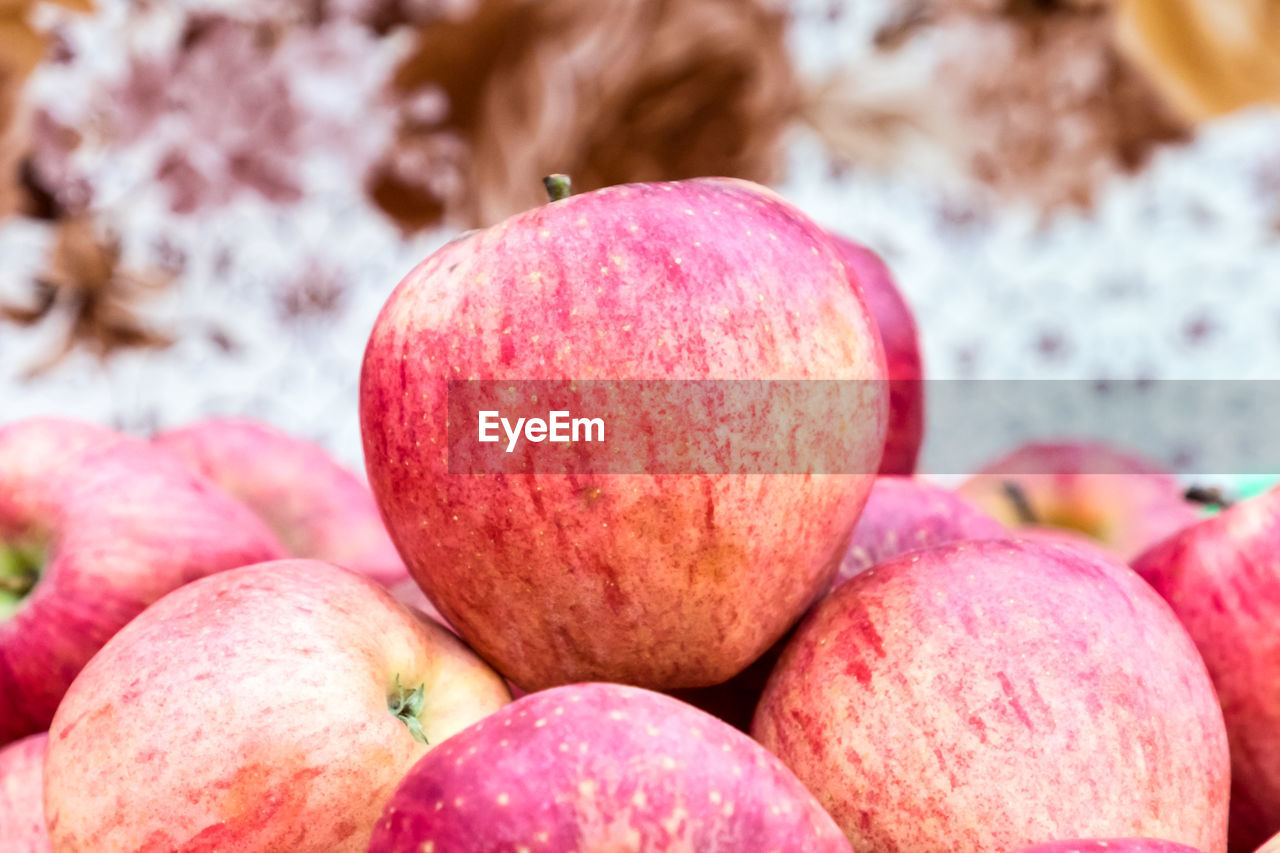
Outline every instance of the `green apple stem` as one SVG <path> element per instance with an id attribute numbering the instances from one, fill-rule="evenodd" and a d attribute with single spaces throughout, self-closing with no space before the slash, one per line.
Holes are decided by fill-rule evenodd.
<path id="1" fill-rule="evenodd" d="M 1026 492 L 1021 485 L 1013 481 L 1003 481 L 1001 485 L 1004 494 L 1013 506 L 1020 524 L 1025 525 L 1039 525 L 1041 521 L 1031 504 Z"/>
<path id="2" fill-rule="evenodd" d="M 39 579 L 42 562 L 38 553 L 34 548 L 26 547 L 0 542 L 0 622 L 9 617 L 35 586 Z"/>
<path id="3" fill-rule="evenodd" d="M 424 685 L 420 684 L 412 691 L 406 690 L 401 684 L 399 675 L 397 674 L 393 690 L 388 696 L 387 702 L 389 711 L 406 725 L 414 739 L 425 745 L 429 745 L 419 719 L 424 705 Z"/>
<path id="4" fill-rule="evenodd" d="M 568 198 L 572 193 L 571 184 L 571 180 L 568 175 L 556 173 L 543 178 L 543 183 L 550 201 L 555 202 Z"/>

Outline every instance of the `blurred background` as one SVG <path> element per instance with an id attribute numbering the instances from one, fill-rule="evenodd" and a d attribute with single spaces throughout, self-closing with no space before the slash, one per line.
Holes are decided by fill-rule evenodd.
<path id="1" fill-rule="evenodd" d="M 628 181 L 731 174 L 771 184 L 821 223 L 882 253 L 920 322 L 927 374 L 932 379 L 1280 379 L 1280 0 L 170 0 L 0 0 L 0 422 L 40 413 L 75 415 L 142 432 L 210 414 L 251 414 L 318 441 L 358 464 L 357 376 L 367 334 L 388 292 L 411 267 L 459 230 L 489 224 L 542 201 L 541 175 L 568 171 L 578 191 Z"/>

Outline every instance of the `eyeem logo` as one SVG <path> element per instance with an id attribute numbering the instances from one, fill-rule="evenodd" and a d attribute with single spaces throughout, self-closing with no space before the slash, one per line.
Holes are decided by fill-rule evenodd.
<path id="1" fill-rule="evenodd" d="M 528 441 L 535 443 L 546 441 L 559 443 L 604 441 L 604 420 L 600 418 L 572 418 L 569 410 L 550 411 L 547 419 L 537 418 L 518 418 L 513 427 L 509 419 L 500 416 L 500 412 L 495 410 L 479 411 L 478 440 L 483 443 L 493 443 L 501 441 L 497 432 L 500 425 L 507 438 L 506 452 L 513 453 L 523 431 L 523 437 Z"/>

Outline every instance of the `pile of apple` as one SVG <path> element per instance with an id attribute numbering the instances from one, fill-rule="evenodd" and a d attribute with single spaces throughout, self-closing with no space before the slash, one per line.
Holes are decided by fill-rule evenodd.
<path id="1" fill-rule="evenodd" d="M 449 243 L 411 272 L 391 295 L 373 330 L 362 369 L 360 414 L 369 485 L 310 444 L 251 421 L 211 420 L 141 440 L 73 420 L 25 420 L 0 427 L 0 851 L 341 851 L 467 853 L 1087 851 L 1250 853 L 1280 829 L 1280 490 L 1208 515 L 1187 501 L 1175 477 L 1098 444 L 1023 447 L 954 492 L 912 477 L 924 424 L 915 326 L 884 265 L 869 251 L 826 233 L 776 194 L 739 180 L 626 185 L 560 199 Z M 844 448 L 852 474 L 450 474 L 447 453 L 448 381 L 466 379 L 866 379 L 868 391 L 792 438 L 799 448 Z M 748 438 L 755 424 L 746 417 L 725 427 Z"/>

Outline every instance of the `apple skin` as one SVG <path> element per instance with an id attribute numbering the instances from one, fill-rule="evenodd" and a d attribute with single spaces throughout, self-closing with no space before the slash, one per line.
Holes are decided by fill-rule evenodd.
<path id="1" fill-rule="evenodd" d="M 407 578 L 391 586 L 389 590 L 395 598 L 403 604 L 419 611 L 448 629 L 456 635 L 454 630 L 425 595 L 415 581 L 411 578 Z"/>
<path id="2" fill-rule="evenodd" d="M 1190 638 L 1158 595 L 1131 570 L 1078 547 L 986 539 L 912 552 L 854 577 L 825 599 L 799 629 L 768 682 L 753 723 L 753 735 L 797 773 L 860 850 L 973 851 L 1007 850 L 1063 836 L 1158 837 L 1221 853 L 1226 843 L 1229 761 L 1225 729 L 1208 674 Z"/>
<path id="3" fill-rule="evenodd" d="M 1147 838 L 1120 838 L 1116 839 L 1095 839 L 1060 841 L 1034 845 L 1020 849 L 1014 853 L 1203 853 L 1196 848 L 1172 842 Z"/>
<path id="4" fill-rule="evenodd" d="M 384 526 L 371 492 L 362 480 L 336 462 L 322 447 L 285 433 L 265 423 L 241 418 L 212 418 L 157 434 L 152 441 L 176 454 L 250 508 L 270 527 L 292 556 L 330 562 L 371 577 L 389 587 L 408 578 L 408 574 Z"/>
<path id="5" fill-rule="evenodd" d="M 0 744 L 47 729 L 65 690 L 86 662 L 110 637 L 152 602 L 177 586 L 215 572 L 284 556 L 283 547 L 253 514 L 214 485 L 147 443 L 106 432 L 99 434 L 75 422 L 41 420 L 0 426 L 0 546 L 22 544 L 40 551 L 43 565 L 35 585 L 7 615 L 0 611 Z M 66 452 L 54 453 L 61 435 L 67 435 Z"/>
<path id="6" fill-rule="evenodd" d="M 1251 851 L 1280 830 L 1280 518 L 1280 488 L 1240 503 L 1159 543 L 1134 560 L 1133 568 L 1164 597 L 1196 642 L 1216 688 L 1222 706 L 1232 751 L 1231 851 Z"/>
<path id="7" fill-rule="evenodd" d="M 1027 523 L 1003 489 L 1007 481 L 1020 487 L 1036 518 L 1034 525 L 1063 527 L 1090 535 L 1126 562 L 1156 542 L 1199 520 L 1199 507 L 1184 499 L 1184 488 L 1173 475 L 1147 460 L 1097 442 L 1029 443 L 984 468 L 980 473 L 959 487 L 958 491 L 1007 526 L 1016 527 Z"/>
<path id="8" fill-rule="evenodd" d="M 913 313 L 899 290 L 887 265 L 875 252 L 847 238 L 831 233 L 831 238 L 840 251 L 858 285 L 878 328 L 885 351 L 890 388 L 890 408 L 885 451 L 879 471 L 883 475 L 909 475 L 914 473 L 923 438 L 925 417 L 924 373 L 918 333 Z"/>
<path id="9" fill-rule="evenodd" d="M 898 476 L 879 476 L 876 480 L 857 524 L 834 583 L 833 588 L 872 566 L 907 552 L 969 539 L 1006 538 L 1012 534 L 1008 528 L 951 490 L 917 479 Z"/>
<path id="10" fill-rule="evenodd" d="M 403 687 L 426 686 L 421 725 L 433 746 L 508 703 L 510 697 L 500 677 L 442 627 L 413 613 L 372 580 L 318 561 L 285 560 L 232 570 L 189 584 L 160 600 L 117 634 L 85 668 L 69 691 L 53 722 L 45 770 L 45 807 L 54 848 L 62 852 L 103 850 L 364 851 L 381 809 L 403 776 L 427 750 L 387 708 L 397 677 Z"/>
<path id="11" fill-rule="evenodd" d="M 829 584 L 874 477 L 869 473 L 802 476 L 671 474 L 457 476 L 447 470 L 447 380 L 451 377 L 486 379 L 865 379 L 860 400 L 797 436 L 794 449 L 801 457 L 840 448 L 851 472 L 875 472 L 883 452 L 887 405 L 885 357 L 871 318 L 834 246 L 822 230 L 772 191 L 730 178 L 678 182 L 617 186 L 556 201 L 454 241 L 425 260 L 398 285 L 376 322 L 361 371 L 361 424 L 371 486 L 412 574 L 449 623 L 485 658 L 526 691 L 597 679 L 662 689 L 722 683 L 761 655 Z M 637 410 L 637 431 L 678 436 L 680 424 Z M 749 438 L 759 419 L 745 415 L 724 427 Z"/>
<path id="12" fill-rule="evenodd" d="M 832 585 L 833 589 L 866 569 L 906 552 L 968 539 L 1003 538 L 1013 535 L 1008 529 L 948 489 L 910 477 L 881 475 L 877 477 Z M 743 731 L 749 730 L 753 714 L 768 678 L 790 635 L 780 640 L 742 672 L 722 684 L 706 687 L 671 691 L 671 695 L 708 712 Z"/>
<path id="13" fill-rule="evenodd" d="M 368 853 L 397 853 L 405 850 L 459 853 L 615 851 L 735 853 L 851 851 L 840 830 L 789 770 L 749 738 L 712 717 L 665 695 L 623 685 L 591 683 L 555 688 L 527 696 L 462 732 L 422 759 L 401 782 L 377 826 Z"/>
<path id="14" fill-rule="evenodd" d="M 41 732 L 14 742 L 0 749 L 0 850 L 4 853 L 49 853 L 51 849 L 45 823 L 42 801 L 43 765 L 48 733 Z"/>
<path id="15" fill-rule="evenodd" d="M 68 473 L 74 474 L 77 457 L 86 450 L 136 441 L 119 432 L 93 423 L 68 418 L 46 417 L 33 417 L 0 425 L 0 470 L 3 474 L 4 487 L 0 489 L 0 506 L 13 495 L 20 495 L 24 507 L 23 512 L 43 516 L 50 515 L 58 511 L 57 489 L 51 487 L 51 482 Z M 38 499 L 45 501 L 38 506 L 32 503 Z M 6 511 L 17 512 L 16 507 Z"/>

